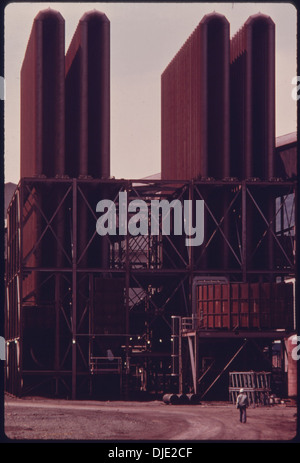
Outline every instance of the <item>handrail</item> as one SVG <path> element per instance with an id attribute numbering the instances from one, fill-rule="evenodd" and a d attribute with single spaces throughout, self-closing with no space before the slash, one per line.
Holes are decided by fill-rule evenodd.
<path id="1" fill-rule="evenodd" d="M 107 358 L 109 357 L 90 357 L 90 370 L 92 374 L 97 372 L 99 373 L 110 372 L 114 372 L 121 373 L 122 371 L 122 361 L 121 357 L 115 357 L 112 359 Z"/>
<path id="2" fill-rule="evenodd" d="M 198 318 L 197 316 L 194 316 L 190 317 L 182 317 L 181 320 L 181 329 L 183 332 L 195 330 L 197 328 L 198 322 Z"/>

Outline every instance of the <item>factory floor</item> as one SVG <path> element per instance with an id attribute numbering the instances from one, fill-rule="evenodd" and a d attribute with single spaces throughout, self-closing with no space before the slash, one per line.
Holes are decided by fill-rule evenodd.
<path id="1" fill-rule="evenodd" d="M 93 401 L 74 401 L 47 399 L 36 397 L 19 399 L 4 395 L 4 441 L 13 442 L 17 440 L 56 440 L 74 440 L 93 441 L 116 444 L 126 441 L 150 441 L 154 442 L 183 441 L 197 442 L 210 441 L 290 441 L 295 437 L 297 424 L 297 406 L 289 402 L 269 406 L 249 407 L 247 411 L 247 424 L 242 424 L 239 420 L 239 412 L 234 405 L 224 402 L 203 402 L 197 405 L 167 405 L 160 401 L 143 402 L 107 401 L 103 402 Z"/>

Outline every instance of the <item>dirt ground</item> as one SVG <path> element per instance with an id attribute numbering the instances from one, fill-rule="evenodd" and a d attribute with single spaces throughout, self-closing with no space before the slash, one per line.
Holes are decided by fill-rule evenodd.
<path id="1" fill-rule="evenodd" d="M 4 409 L 4 426 L 6 442 L 16 442 L 20 440 L 40 440 L 100 442 L 149 441 L 155 442 L 182 441 L 202 442 L 209 441 L 269 441 L 281 442 L 293 440 L 296 436 L 297 418 L 297 406 L 289 404 L 278 404 L 270 406 L 249 407 L 247 411 L 247 424 L 239 423 L 239 413 L 233 404 L 216 402 L 210 403 L 203 402 L 197 405 L 167 405 L 161 401 L 143 402 L 126 402 L 121 401 L 111 402 L 54 400 L 34 397 L 21 399 L 5 396 Z"/>

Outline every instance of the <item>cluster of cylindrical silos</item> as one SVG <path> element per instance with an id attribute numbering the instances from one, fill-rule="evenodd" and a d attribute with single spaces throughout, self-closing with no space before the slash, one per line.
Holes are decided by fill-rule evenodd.
<path id="1" fill-rule="evenodd" d="M 212 13 L 205 16 L 162 74 L 161 81 L 162 126 L 161 131 L 162 155 L 161 166 L 163 179 L 198 179 L 213 178 L 217 180 L 235 176 L 239 180 L 256 177 L 266 181 L 274 176 L 275 116 L 275 25 L 271 18 L 262 14 L 252 15 L 231 40 L 229 21 L 219 13 Z"/>
<path id="2" fill-rule="evenodd" d="M 51 9 L 47 9 L 38 13 L 34 20 L 21 71 L 21 178 L 44 176 L 50 178 L 68 176 L 72 178 L 90 176 L 94 178 L 108 178 L 110 174 L 110 22 L 104 14 L 95 10 L 84 14 L 80 20 L 65 56 L 65 21 L 60 13 Z"/>

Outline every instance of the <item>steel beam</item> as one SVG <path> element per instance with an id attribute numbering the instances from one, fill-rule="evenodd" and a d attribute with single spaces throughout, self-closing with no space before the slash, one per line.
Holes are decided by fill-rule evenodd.
<path id="1" fill-rule="evenodd" d="M 72 205 L 72 325 L 71 323 L 72 329 L 72 397 L 74 401 L 76 399 L 77 369 L 77 179 L 73 178 Z"/>
<path id="2" fill-rule="evenodd" d="M 146 281 L 151 282 L 154 288 L 156 283 L 163 288 L 160 302 L 150 301 L 154 310 L 145 313 L 149 318 L 149 327 L 157 317 L 163 317 L 168 332 L 169 309 L 179 294 L 183 302 L 181 315 L 189 315 L 190 305 L 189 301 L 190 283 L 198 275 L 207 276 L 207 269 L 197 267 L 197 253 L 190 253 L 187 266 L 181 268 L 163 265 L 157 268 L 132 268 L 130 261 L 131 247 L 128 236 L 125 257 L 125 266 L 121 269 L 84 266 L 78 267 L 78 253 L 76 248 L 78 223 L 77 204 L 80 197 L 90 219 L 95 222 L 96 217 L 87 191 L 89 187 L 101 189 L 103 185 L 113 192 L 112 198 L 116 201 L 119 191 L 132 191 L 135 197 L 149 201 L 150 186 L 156 198 L 159 191 L 165 186 L 169 186 L 172 182 L 141 181 L 141 186 L 134 186 L 133 190 L 131 179 L 125 182 L 110 180 L 106 182 L 88 179 L 31 179 L 23 179 L 11 204 L 9 212 L 9 245 L 14 244 L 12 253 L 19 258 L 8 263 L 8 278 L 6 284 L 9 291 L 16 291 L 16 276 L 23 272 L 23 276 L 31 271 L 39 276 L 39 284 L 52 285 L 56 293 L 54 309 L 57 318 L 59 310 L 61 315 L 61 324 L 56 317 L 55 352 L 55 364 L 52 377 L 48 370 L 35 370 L 38 375 L 46 375 L 48 379 L 71 389 L 71 397 L 77 397 L 82 390 L 77 378 L 84 376 L 89 377 L 87 357 L 89 350 L 85 351 L 86 339 L 92 340 L 92 334 L 78 330 L 90 313 L 91 307 L 86 300 L 83 306 L 81 291 L 79 300 L 75 289 L 82 277 L 90 279 L 95 275 L 125 276 L 125 302 L 127 318 L 122 336 L 126 345 L 127 359 L 129 359 L 131 324 L 133 314 L 130 310 L 130 300 L 129 289 L 136 287 L 145 288 Z M 32 191 L 44 181 L 53 189 L 57 185 L 65 186 L 64 192 L 69 191 L 65 200 L 71 209 L 72 252 L 69 260 L 64 267 L 44 266 L 38 263 L 34 265 L 24 258 L 20 252 L 26 230 L 27 216 L 22 212 L 26 198 L 30 198 L 31 208 L 38 214 L 43 213 L 52 226 L 52 214 L 47 218 L 41 203 L 37 208 L 32 200 Z M 253 182 L 236 182 L 234 187 L 225 182 L 206 182 L 184 182 L 185 195 L 189 191 L 189 198 L 199 198 L 205 190 L 228 191 L 233 187 L 231 208 L 241 204 L 242 223 L 247 217 L 247 211 L 243 202 L 247 198 L 256 210 L 257 196 L 262 194 L 260 190 L 273 196 L 276 190 L 280 198 L 295 188 L 293 182 Z M 218 332 L 208 330 L 197 333 L 199 342 L 208 338 L 231 339 L 247 337 L 276 339 L 286 337 L 286 332 L 269 332 L 265 330 L 254 332 Z M 245 278 L 257 277 L 257 269 L 243 267 L 245 260 L 240 268 L 211 268 L 209 274 L 217 276 L 223 275 L 241 282 L 242 271 L 245 270 Z M 294 265 L 289 268 L 282 267 L 270 269 L 264 268 L 259 270 L 260 277 L 266 281 L 271 275 L 293 275 Z M 59 286 L 65 286 L 61 293 L 61 299 L 67 287 L 71 287 L 72 305 L 71 309 L 72 323 L 66 306 L 59 304 Z M 31 304 L 31 293 L 20 294 L 20 314 L 21 318 Z M 68 343 L 60 346 L 57 334 L 63 324 Z M 244 241 L 247 237 L 249 230 L 245 221 L 242 230 L 242 254 L 246 248 Z M 169 193 L 173 199 L 177 197 L 183 199 L 182 185 L 176 192 L 172 188 Z M 215 217 L 215 225 L 221 226 L 223 216 Z M 11 308 L 17 300 L 11 298 L 7 301 Z M 68 253 L 67 248 L 71 243 L 64 242 L 64 250 Z M 23 370 L 23 377 L 31 369 Z M 16 206 L 20 197 L 19 213 Z M 269 218 L 261 211 L 267 222 Z M 223 213 L 231 214 L 226 209 Z M 51 283 L 59 280 L 60 284 Z M 170 287 L 169 281 L 175 283 Z M 41 242 L 47 237 L 43 235 Z M 14 239 L 20 236 L 20 241 Z M 16 219 L 20 215 L 20 222 Z M 39 286 L 34 287 L 40 291 Z M 48 231 L 52 233 L 49 226 Z"/>

